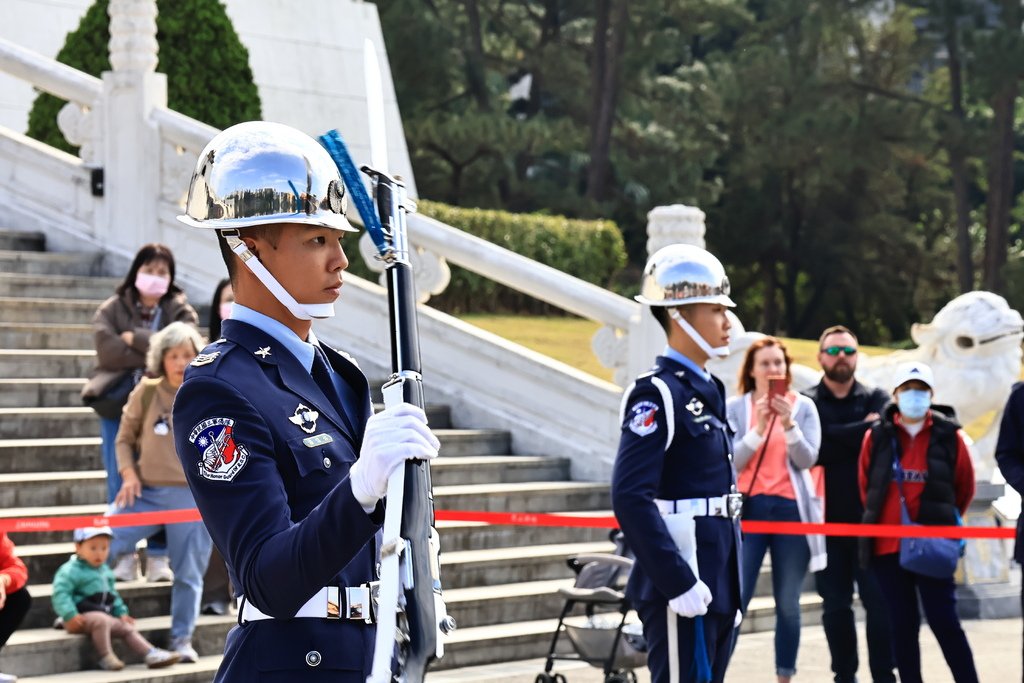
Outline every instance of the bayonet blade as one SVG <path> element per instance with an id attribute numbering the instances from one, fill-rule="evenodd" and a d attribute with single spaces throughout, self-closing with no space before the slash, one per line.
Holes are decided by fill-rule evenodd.
<path id="1" fill-rule="evenodd" d="M 375 46 L 371 39 L 364 39 L 364 74 L 366 90 L 368 126 L 370 150 L 370 167 L 379 172 L 388 172 L 387 140 L 385 120 L 385 113 L 380 69 Z"/>

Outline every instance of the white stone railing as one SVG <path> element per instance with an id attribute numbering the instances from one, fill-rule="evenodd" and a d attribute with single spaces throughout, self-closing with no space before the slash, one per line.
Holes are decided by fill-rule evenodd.
<path id="1" fill-rule="evenodd" d="M 152 73 L 154 42 L 115 36 L 125 53 L 119 59 L 122 69 L 94 78 L 0 40 L 0 69 L 71 102 L 61 113 L 61 129 L 71 142 L 81 146 L 83 158 L 76 158 L 10 131 L 0 130 L 0 218 L 24 228 L 46 230 L 53 248 L 83 250 L 83 243 L 107 251 L 112 269 L 125 266 L 139 244 L 154 240 L 168 244 L 178 256 L 178 276 L 195 301 L 205 301 L 224 271 L 212 232 L 192 229 L 176 222 L 196 157 L 217 130 L 166 108 L 166 83 L 162 74 Z M 572 460 L 574 477 L 603 480 L 609 475 L 617 437 L 617 406 L 622 389 L 431 309 L 420 306 L 421 344 L 428 396 L 451 403 L 455 426 L 484 425 L 511 430 L 515 452 L 566 456 Z M 448 284 L 448 261 L 602 325 L 593 342 L 595 352 L 621 383 L 648 363 L 664 337 L 636 303 L 429 218 L 410 215 L 410 240 L 416 248 L 418 285 L 425 298 Z M 388 372 L 387 303 L 380 286 L 349 275 L 337 317 L 317 323 L 318 334 L 358 356 L 369 374 L 379 376 Z M 106 179 L 101 195 L 90 193 L 91 173 L 101 167 Z M 113 2 L 110 10 L 138 12 L 135 3 Z"/>

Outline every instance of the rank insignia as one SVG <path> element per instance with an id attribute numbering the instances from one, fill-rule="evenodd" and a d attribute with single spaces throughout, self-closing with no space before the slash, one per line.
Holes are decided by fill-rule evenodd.
<path id="1" fill-rule="evenodd" d="M 300 403 L 295 410 L 293 415 L 287 419 L 291 422 L 307 433 L 313 433 L 316 429 L 316 422 L 319 417 L 319 413 L 303 404 Z"/>
<path id="2" fill-rule="evenodd" d="M 262 347 L 255 351 L 255 355 L 259 356 L 263 359 L 267 359 L 267 356 L 271 355 L 271 350 L 269 346 L 265 346 L 267 347 Z"/>
<path id="3" fill-rule="evenodd" d="M 686 404 L 685 409 L 695 416 L 700 416 L 704 408 L 704 404 L 700 400 L 694 397 Z"/>
<path id="4" fill-rule="evenodd" d="M 188 439 L 199 450 L 201 457 L 198 467 L 200 476 L 210 480 L 221 481 L 231 481 L 245 465 L 249 454 L 247 448 L 234 440 L 233 429 L 234 419 L 214 417 L 202 421 L 195 426 L 190 433 Z"/>
<path id="5" fill-rule="evenodd" d="M 655 403 L 648 401 L 640 401 L 632 406 L 629 411 L 629 420 L 628 425 L 630 430 L 639 436 L 647 436 L 657 430 L 656 414 L 659 408 Z"/>
<path id="6" fill-rule="evenodd" d="M 192 366 L 199 367 L 211 363 L 220 355 L 219 351 L 208 353 L 200 353 L 194 358 L 190 364 Z"/>

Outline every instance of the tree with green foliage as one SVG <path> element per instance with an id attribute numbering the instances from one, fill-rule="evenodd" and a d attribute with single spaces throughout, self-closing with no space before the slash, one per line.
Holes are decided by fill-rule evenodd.
<path id="1" fill-rule="evenodd" d="M 157 70 L 168 75 L 168 107 L 218 128 L 224 128 L 239 122 L 261 118 L 259 96 L 249 64 L 247 51 L 240 41 L 222 3 L 217 0 L 158 0 L 157 37 L 159 48 Z M 56 57 L 58 61 L 95 76 L 110 70 L 108 0 L 97 0 L 86 12 L 76 30 L 68 34 L 65 44 Z M 76 151 L 64 138 L 57 127 L 56 116 L 66 102 L 44 92 L 38 96 L 29 115 L 28 136 L 70 152 Z"/>

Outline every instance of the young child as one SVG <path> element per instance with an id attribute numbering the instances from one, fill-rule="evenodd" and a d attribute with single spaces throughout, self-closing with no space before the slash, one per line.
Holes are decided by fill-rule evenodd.
<path id="1" fill-rule="evenodd" d="M 69 633 L 89 634 L 100 657 L 99 665 L 102 670 L 121 670 L 126 665 L 112 651 L 111 636 L 122 638 L 131 650 L 142 656 L 148 668 L 160 668 L 172 665 L 180 659 L 177 654 L 153 646 L 135 630 L 133 617 L 129 616 L 127 606 L 115 589 L 115 579 L 112 570 L 107 564 L 113 532 L 109 527 L 76 528 L 73 535 L 77 553 L 58 569 L 53 580 L 52 605 Z"/>

